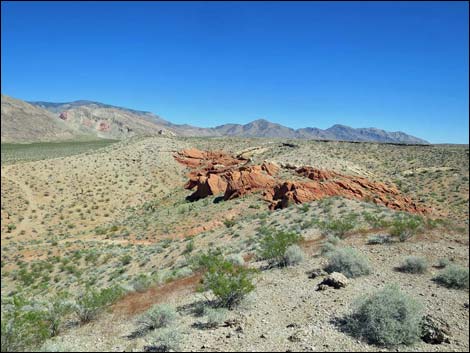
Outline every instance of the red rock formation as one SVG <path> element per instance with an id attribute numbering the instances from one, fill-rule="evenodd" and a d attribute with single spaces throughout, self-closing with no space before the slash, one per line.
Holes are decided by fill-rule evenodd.
<path id="1" fill-rule="evenodd" d="M 68 119 L 67 113 L 66 111 L 61 113 L 60 112 L 59 118 L 65 121 Z"/>
<path id="2" fill-rule="evenodd" d="M 225 177 L 227 181 L 227 185 L 224 196 L 224 200 L 227 200 L 243 196 L 249 193 L 275 187 L 277 183 L 275 179 L 270 175 L 264 172 L 263 166 L 254 165 L 256 166 L 245 167 L 241 167 L 236 170 L 226 173 Z"/>
<path id="3" fill-rule="evenodd" d="M 184 187 L 189 190 L 196 189 L 187 199 L 196 200 L 211 195 L 224 194 L 224 200 L 234 199 L 256 191 L 263 191 L 264 198 L 270 203 L 269 209 L 285 208 L 292 203 L 303 203 L 321 199 L 327 197 L 338 196 L 372 202 L 394 209 L 413 213 L 424 214 L 430 212 L 429 208 L 418 205 L 409 198 L 401 195 L 395 187 L 378 182 L 374 182 L 362 177 L 350 176 L 330 171 L 319 170 L 309 166 L 295 168 L 295 173 L 311 180 L 309 181 L 287 181 L 276 179 L 275 175 L 279 172 L 279 167 L 275 163 L 265 162 L 261 165 L 253 165 L 247 166 L 247 160 L 230 156 L 222 152 L 201 151 L 196 149 L 186 149 L 174 155 L 174 159 L 193 170 L 189 174 L 189 180 Z"/>
<path id="4" fill-rule="evenodd" d="M 109 123 L 105 121 L 101 121 L 99 124 L 98 129 L 100 131 L 109 131 L 111 128 Z"/>

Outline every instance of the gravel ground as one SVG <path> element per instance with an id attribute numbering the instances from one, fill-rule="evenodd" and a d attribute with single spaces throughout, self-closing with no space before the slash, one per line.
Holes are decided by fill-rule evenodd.
<path id="1" fill-rule="evenodd" d="M 167 302 L 177 307 L 180 314 L 176 325 L 183 335 L 181 350 L 188 351 L 469 351 L 469 301 L 468 290 L 454 290 L 438 286 L 432 279 L 440 270 L 431 266 L 426 274 L 404 274 L 393 269 L 408 255 L 418 255 L 426 258 L 431 265 L 436 264 L 439 258 L 453 258 L 456 263 L 468 266 L 468 240 L 457 242 L 451 237 L 445 235 L 436 240 L 424 239 L 411 242 L 388 245 L 365 245 L 365 239 L 358 237 L 346 240 L 344 245 L 352 245 L 371 262 L 373 274 L 350 280 L 349 285 L 341 289 L 314 290 L 322 278 L 309 279 L 306 271 L 324 266 L 325 258 L 318 256 L 310 256 L 301 264 L 294 267 L 262 271 L 257 279 L 256 290 L 235 310 L 229 312 L 227 317 L 236 323 L 230 327 L 220 327 L 212 329 L 201 328 L 196 325 L 205 320 L 191 314 L 187 308 L 204 299 L 202 294 L 191 293 L 183 289 Z M 390 283 L 397 283 L 401 289 L 421 302 L 425 308 L 425 313 L 445 320 L 450 326 L 452 335 L 450 344 L 432 345 L 420 342 L 410 347 L 398 347 L 386 349 L 367 344 L 340 331 L 333 321 L 351 312 L 351 305 L 358 296 L 375 291 Z M 118 317 L 109 312 L 96 322 L 71 330 L 57 339 L 67 347 L 85 351 L 142 351 L 148 337 L 130 339 L 126 337 L 136 328 L 135 318 Z M 264 263 L 258 262 L 252 265 L 261 268 Z"/>

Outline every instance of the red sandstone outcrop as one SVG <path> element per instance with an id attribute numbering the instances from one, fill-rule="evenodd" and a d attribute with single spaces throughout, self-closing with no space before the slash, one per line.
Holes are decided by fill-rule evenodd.
<path id="1" fill-rule="evenodd" d="M 272 188 L 278 183 L 272 176 L 265 172 L 266 169 L 258 165 L 247 167 L 241 167 L 237 170 L 232 171 L 225 174 L 225 177 L 227 181 L 227 187 L 224 196 L 224 200 L 227 200 L 243 196 L 253 192 Z"/>
<path id="2" fill-rule="evenodd" d="M 308 166 L 287 169 L 310 180 L 308 181 L 288 181 L 275 178 L 281 168 L 272 162 L 265 162 L 260 165 L 247 165 L 247 160 L 242 158 L 235 158 L 223 152 L 201 151 L 193 148 L 177 152 L 174 157 L 179 162 L 190 168 L 189 180 L 184 187 L 189 190 L 196 188 L 195 192 L 188 197 L 192 201 L 212 195 L 224 195 L 224 201 L 258 191 L 263 191 L 264 199 L 270 203 L 269 209 L 285 208 L 292 203 L 304 203 L 332 196 L 339 196 L 371 202 L 397 210 L 421 214 L 429 213 L 431 209 L 417 204 L 409 198 L 400 194 L 397 188 L 378 182 L 374 182 L 362 177 L 344 175 L 336 172 L 321 170 Z"/>

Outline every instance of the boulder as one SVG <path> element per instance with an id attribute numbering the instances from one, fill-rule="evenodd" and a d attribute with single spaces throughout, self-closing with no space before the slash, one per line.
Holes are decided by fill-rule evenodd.
<path id="1" fill-rule="evenodd" d="M 327 286 L 332 287 L 336 289 L 344 288 L 348 285 L 349 281 L 346 276 L 345 277 L 342 273 L 336 272 L 334 272 L 330 274 L 318 285 L 321 286 Z"/>
<path id="2" fill-rule="evenodd" d="M 450 343 L 450 327 L 447 322 L 442 319 L 434 317 L 430 315 L 425 315 L 422 320 L 421 325 L 421 339 L 425 342 L 429 344 L 435 344 Z"/>

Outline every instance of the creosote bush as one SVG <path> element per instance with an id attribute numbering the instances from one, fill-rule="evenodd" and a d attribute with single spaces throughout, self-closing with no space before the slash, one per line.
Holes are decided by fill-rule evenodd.
<path id="1" fill-rule="evenodd" d="M 139 330 L 142 332 L 153 330 L 168 326 L 174 322 L 177 316 L 176 310 L 169 305 L 165 304 L 155 305 L 139 317 L 137 321 L 139 326 Z"/>
<path id="2" fill-rule="evenodd" d="M 302 238 L 300 234 L 295 232 L 288 232 L 278 231 L 280 232 L 271 233 L 264 236 L 261 241 L 259 247 L 259 256 L 263 259 L 268 260 L 270 265 L 283 266 L 287 266 L 286 255 L 286 251 L 288 247 L 299 242 Z"/>
<path id="3" fill-rule="evenodd" d="M 328 272 L 339 272 L 343 273 L 347 277 L 352 278 L 370 274 L 371 270 L 367 260 L 365 257 L 352 248 L 340 248 L 332 251 L 326 254 L 326 256 L 328 259 L 328 263 L 325 269 Z"/>
<path id="4" fill-rule="evenodd" d="M 390 235 L 399 239 L 400 242 L 404 242 L 416 234 L 421 228 L 423 224 L 422 218 L 415 216 L 405 216 L 392 221 L 390 231 Z"/>
<path id="5" fill-rule="evenodd" d="M 397 286 L 387 286 L 384 289 L 360 299 L 356 303 L 352 315 L 346 319 L 346 329 L 354 336 L 364 339 L 369 343 L 387 347 L 403 344 L 409 345 L 415 342 L 419 339 L 421 330 L 422 306 L 412 298 L 401 292 Z"/>
<path id="6" fill-rule="evenodd" d="M 17 295 L 10 298 L 2 299 L 1 326 L 1 352 L 8 352 L 23 351 L 34 346 L 40 345 L 43 341 L 50 337 L 50 333 L 47 321 L 45 319 L 45 312 L 34 303 L 31 302 L 22 296 Z"/>
<path id="7" fill-rule="evenodd" d="M 99 291 L 92 289 L 87 289 L 87 291 L 77 298 L 76 302 L 74 306 L 74 310 L 79 319 L 81 323 L 86 323 L 91 321 L 107 307 L 112 304 L 124 294 L 124 290 L 118 286 L 114 286 L 112 287 L 103 289 Z"/>
<path id="8" fill-rule="evenodd" d="M 419 257 L 414 256 L 410 256 L 410 257 L 405 258 L 403 263 L 402 263 L 398 269 L 402 272 L 418 274 L 421 274 L 427 271 L 428 265 L 426 259 Z"/>
<path id="9" fill-rule="evenodd" d="M 357 215 L 353 214 L 350 214 L 342 218 L 324 222 L 320 222 L 319 225 L 323 232 L 328 233 L 326 234 L 331 234 L 340 238 L 343 238 L 346 234 L 348 232 L 355 228 L 356 224 Z"/>
<path id="10" fill-rule="evenodd" d="M 434 278 L 434 281 L 448 288 L 461 289 L 469 289 L 469 269 L 465 267 L 453 264 L 449 264 L 441 273 Z"/>
<path id="11" fill-rule="evenodd" d="M 206 269 L 200 286 L 198 291 L 211 291 L 216 298 L 218 307 L 232 308 L 236 305 L 249 293 L 255 288 L 253 282 L 255 270 L 235 265 L 229 261 L 225 260 L 222 255 L 210 254 L 199 257 L 200 268 Z"/>

